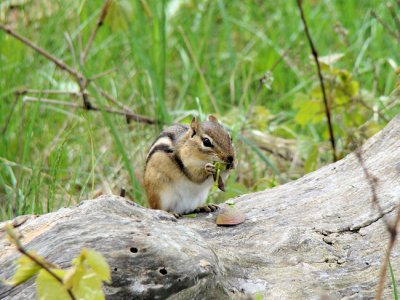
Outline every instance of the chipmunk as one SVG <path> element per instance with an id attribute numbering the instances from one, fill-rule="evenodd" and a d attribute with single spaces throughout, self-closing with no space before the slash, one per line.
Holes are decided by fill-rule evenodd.
<path id="1" fill-rule="evenodd" d="M 235 153 L 230 135 L 221 125 L 215 116 L 210 115 L 207 122 L 199 122 L 195 116 L 189 126 L 180 124 L 174 125 L 164 130 L 153 143 L 147 154 L 144 175 L 144 186 L 147 196 L 149 208 L 165 210 L 172 213 L 176 216 L 193 212 L 214 211 L 218 207 L 214 205 L 204 205 L 209 191 L 213 185 L 216 172 L 215 162 L 226 163 L 226 170 L 221 171 L 222 183 L 235 166 Z M 224 185 L 219 185 L 222 190 Z"/>

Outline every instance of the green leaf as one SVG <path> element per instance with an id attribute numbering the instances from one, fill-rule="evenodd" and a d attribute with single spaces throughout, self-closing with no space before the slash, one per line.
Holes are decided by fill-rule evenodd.
<path id="1" fill-rule="evenodd" d="M 86 256 L 86 261 L 87 263 L 93 270 L 97 275 L 101 281 L 105 281 L 109 283 L 110 283 L 111 279 L 110 270 L 109 266 L 103 255 L 93 250 L 87 249 L 83 249 L 82 251 Z"/>
<path id="2" fill-rule="evenodd" d="M 37 296 L 39 300 L 70 300 L 71 298 L 65 286 L 58 281 L 43 268 L 39 273 L 38 278 L 37 276 L 36 282 Z M 66 271 L 59 269 L 51 269 L 55 274 L 62 278 L 65 276 Z"/>
<path id="3" fill-rule="evenodd" d="M 70 268 L 66 273 L 66 274 L 63 279 L 64 284 L 67 289 L 69 289 L 73 287 L 79 286 L 81 279 L 83 276 L 86 270 L 85 266 L 82 261 L 83 260 L 78 260 L 80 263 Z"/>
<path id="4" fill-rule="evenodd" d="M 80 283 L 79 281 L 79 286 L 74 286 L 72 290 L 73 294 L 75 295 L 77 299 L 84 300 L 101 300 L 105 299 L 102 289 L 102 282 L 100 278 L 97 273 L 90 269 L 86 267 L 86 272 L 82 277 Z"/>
<path id="5" fill-rule="evenodd" d="M 305 102 L 309 101 L 309 96 L 303 93 L 297 93 L 294 99 L 293 98 L 292 108 L 294 109 L 298 109 L 302 107 L 303 107 L 304 103 L 307 103 Z"/>
<path id="6" fill-rule="evenodd" d="M 215 187 L 219 187 L 219 180 L 221 171 L 226 170 L 227 165 L 225 163 L 219 162 L 214 162 L 214 165 L 216 169 L 216 174 L 214 178 L 214 185 Z"/>
<path id="7" fill-rule="evenodd" d="M 26 256 L 21 256 L 17 261 L 17 268 L 16 272 L 13 277 L 10 281 L 5 281 L 6 284 L 13 285 L 17 285 L 22 283 L 34 276 L 41 270 L 41 267 L 38 265 L 36 263 Z M 34 256 L 38 259 L 40 259 L 36 254 L 30 253 L 30 254 Z"/>
<path id="8" fill-rule="evenodd" d="M 191 213 L 193 214 L 190 214 L 182 215 L 187 218 L 196 218 L 197 216 L 197 214 L 195 213 Z"/>
<path id="9" fill-rule="evenodd" d="M 358 94 L 359 90 L 359 82 L 357 81 L 352 81 L 349 86 L 349 91 L 351 95 L 352 96 L 356 96 Z"/>
<path id="10" fill-rule="evenodd" d="M 316 117 L 320 112 L 321 114 L 321 105 L 318 103 L 313 101 L 309 101 L 303 105 L 297 113 L 295 117 L 295 121 L 300 125 L 304 126 L 311 122 L 315 123 Z"/>

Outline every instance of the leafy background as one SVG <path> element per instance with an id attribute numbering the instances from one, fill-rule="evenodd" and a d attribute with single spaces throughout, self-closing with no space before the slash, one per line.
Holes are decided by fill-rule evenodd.
<path id="1" fill-rule="evenodd" d="M 155 126 L 133 122 L 127 123 L 125 118 L 117 115 L 31 101 L 27 97 L 46 98 L 81 104 L 81 98 L 68 95 L 27 94 L 16 97 L 16 92 L 25 89 L 43 90 L 80 91 L 73 78 L 12 37 L 0 31 L 0 219 L 8 219 L 21 214 L 41 214 L 107 193 L 119 193 L 123 186 L 127 192 L 126 197 L 143 204 L 144 196 L 140 183 L 146 150 L 163 126 L 175 122 L 188 122 L 195 113 L 203 118 L 209 113 L 214 113 L 233 134 L 239 162 L 238 168 L 226 184 L 227 193 L 213 192 L 209 201 L 221 201 L 230 197 L 275 186 L 297 178 L 333 161 L 317 75 L 295 1 L 159 0 L 113 1 L 104 25 L 99 29 L 83 68 L 79 63 L 79 55 L 94 28 L 102 6 L 103 0 L 18 0 L 5 0 L 0 5 L 0 21 L 90 77 L 107 72 L 95 80 L 96 85 L 137 113 L 157 119 L 161 125 Z M 400 111 L 398 81 L 400 54 L 398 46 L 400 33 L 399 19 L 400 3 L 396 1 L 362 0 L 310 0 L 303 3 L 312 36 L 319 53 L 331 108 L 339 157 L 345 156 L 357 145 L 381 129 Z M 110 104 L 95 89 L 88 89 L 93 101 L 99 108 Z"/>

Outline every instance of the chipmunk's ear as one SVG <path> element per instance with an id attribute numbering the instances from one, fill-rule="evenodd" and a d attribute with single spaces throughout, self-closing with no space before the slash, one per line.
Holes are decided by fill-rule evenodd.
<path id="1" fill-rule="evenodd" d="M 213 115 L 209 115 L 208 117 L 209 121 L 216 123 L 218 123 L 218 122 L 217 118 Z"/>
<path id="2" fill-rule="evenodd" d="M 190 126 L 192 131 L 191 137 L 193 137 L 198 132 L 198 128 L 199 126 L 197 117 L 193 117 L 192 121 Z"/>

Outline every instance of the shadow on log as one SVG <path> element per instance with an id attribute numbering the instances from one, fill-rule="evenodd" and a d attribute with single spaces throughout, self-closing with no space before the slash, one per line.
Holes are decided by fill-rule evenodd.
<path id="1" fill-rule="evenodd" d="M 247 214 L 247 222 L 235 227 L 216 227 L 214 214 L 206 214 L 178 220 L 165 212 L 146 209 L 116 196 L 104 196 L 94 200 L 85 201 L 75 207 L 67 208 L 42 216 L 21 216 L 12 221 L 23 236 L 22 241 L 26 247 L 62 267 L 68 267 L 71 260 L 84 247 L 92 248 L 104 254 L 112 270 L 112 284 L 104 287 L 108 299 L 231 299 L 247 299 L 247 295 L 263 294 L 269 299 L 308 299 L 326 295 L 333 299 L 373 298 L 380 268 L 388 240 L 388 234 L 379 214 L 371 202 L 370 188 L 355 154 L 350 154 L 344 159 L 324 167 L 297 180 L 270 190 L 242 196 L 235 199 L 236 207 Z M 362 148 L 362 157 L 370 173 L 378 178 L 377 194 L 385 214 L 392 218 L 400 199 L 400 115 L 383 130 L 370 139 Z M 4 239 L 0 240 L 0 278 L 9 278 L 14 272 L 13 262 L 18 256 L 13 246 Z M 32 280 L 13 288 L 0 284 L 0 298 L 33 299 L 35 294 L 34 284 Z M 392 254 L 392 263 L 399 279 L 399 251 L 396 247 Z M 385 298 L 391 297 L 390 280 L 386 281 Z M 4 236 L 3 223 L 0 227 L 0 239 Z"/>

